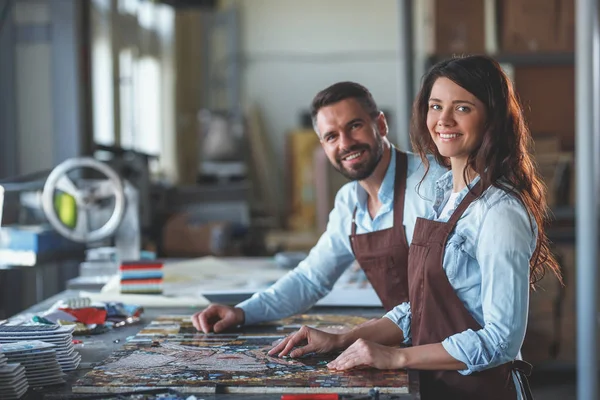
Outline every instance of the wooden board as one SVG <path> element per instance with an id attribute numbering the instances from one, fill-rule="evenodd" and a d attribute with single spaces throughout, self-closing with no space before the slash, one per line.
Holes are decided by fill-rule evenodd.
<path id="1" fill-rule="evenodd" d="M 184 393 L 312 393 L 367 394 L 371 388 L 377 387 L 381 393 L 409 393 L 409 376 L 405 370 L 382 371 L 369 368 L 357 369 L 345 372 L 335 372 L 327 369 L 326 364 L 338 354 L 311 355 L 298 359 L 270 357 L 266 354 L 276 341 L 299 328 L 303 324 L 334 332 L 340 332 L 367 321 L 363 318 L 332 315 L 301 315 L 273 323 L 259 325 L 239 331 L 222 334 L 203 334 L 195 331 L 188 316 L 170 316 L 158 318 L 149 325 L 119 350 L 73 385 L 73 393 L 115 393 L 156 388 L 169 388 Z"/>

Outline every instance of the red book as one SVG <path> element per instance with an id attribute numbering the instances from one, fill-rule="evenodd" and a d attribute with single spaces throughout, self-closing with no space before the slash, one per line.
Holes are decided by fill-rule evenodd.
<path id="1" fill-rule="evenodd" d="M 120 266 L 120 270 L 130 270 L 145 269 L 156 270 L 161 269 L 163 268 L 163 264 L 135 264 L 127 265 L 129 264 L 124 264 Z"/>

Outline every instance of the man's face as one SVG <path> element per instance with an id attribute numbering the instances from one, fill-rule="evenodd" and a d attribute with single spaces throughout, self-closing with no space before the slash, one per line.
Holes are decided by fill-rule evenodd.
<path id="1" fill-rule="evenodd" d="M 387 126 L 384 115 L 380 114 L 374 121 L 356 99 L 346 99 L 320 109 L 316 117 L 316 126 L 323 149 L 333 166 L 346 177 L 351 180 L 364 180 L 372 174 L 379 162 L 383 154 L 383 138 L 387 133 Z"/>

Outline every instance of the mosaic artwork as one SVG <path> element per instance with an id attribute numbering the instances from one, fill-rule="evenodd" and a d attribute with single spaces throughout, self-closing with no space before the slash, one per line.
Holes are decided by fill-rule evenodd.
<path id="1" fill-rule="evenodd" d="M 127 391 L 157 388 L 168 388 L 187 393 L 308 393 L 312 392 L 365 393 L 376 386 L 381 393 L 408 393 L 408 373 L 402 370 L 384 371 L 367 368 L 341 372 L 329 371 L 325 365 L 338 354 L 311 355 L 298 359 L 270 357 L 267 353 L 276 341 L 296 330 L 303 324 L 335 331 L 340 331 L 368 321 L 363 318 L 328 315 L 307 315 L 294 317 L 274 323 L 264 324 L 239 332 L 220 334 L 203 334 L 195 331 L 188 316 L 170 316 L 158 318 L 145 328 L 118 351 L 78 381 L 73 387 L 73 392 L 84 393 L 117 393 Z"/>
<path id="2" fill-rule="evenodd" d="M 286 335 L 299 329 L 302 325 L 306 325 L 326 331 L 335 332 L 340 332 L 351 329 L 358 325 L 369 322 L 367 318 L 356 316 L 331 315 L 323 314 L 308 314 L 304 315 L 298 315 L 277 321 L 259 324 L 254 326 L 245 327 L 238 332 L 280 335 Z M 157 318 L 146 327 L 139 332 L 138 335 L 163 335 L 186 334 L 197 334 L 196 330 L 193 326 L 189 316 L 165 316 Z"/>

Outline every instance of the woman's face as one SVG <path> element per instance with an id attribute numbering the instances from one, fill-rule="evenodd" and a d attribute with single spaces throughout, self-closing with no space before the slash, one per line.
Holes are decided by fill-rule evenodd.
<path id="1" fill-rule="evenodd" d="M 427 126 L 433 140 L 439 152 L 442 156 L 450 158 L 453 165 L 466 163 L 470 153 L 480 146 L 486 119 L 486 112 L 484 104 L 472 94 L 448 78 L 441 77 L 434 82 L 428 103 Z"/>

